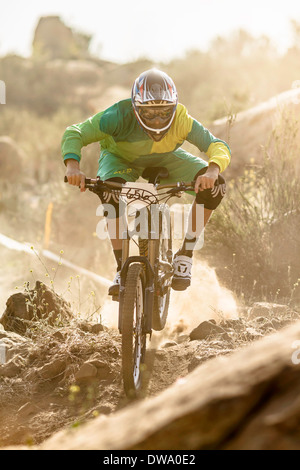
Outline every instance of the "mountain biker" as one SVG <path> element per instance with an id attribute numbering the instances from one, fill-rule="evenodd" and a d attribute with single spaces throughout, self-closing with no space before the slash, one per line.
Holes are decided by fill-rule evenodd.
<path id="1" fill-rule="evenodd" d="M 132 88 L 131 98 L 116 103 L 107 109 L 89 118 L 85 121 L 67 128 L 62 138 L 62 154 L 66 167 L 66 174 L 69 184 L 80 186 L 81 191 L 85 191 L 85 174 L 80 170 L 81 148 L 93 142 L 100 142 L 101 149 L 98 174 L 101 180 L 124 182 L 132 182 L 138 179 L 146 167 L 167 167 L 170 176 L 163 183 L 195 180 L 195 191 L 196 195 L 193 206 L 204 204 L 204 228 L 212 213 L 220 203 L 225 193 L 225 180 L 220 173 L 224 171 L 230 162 L 231 154 L 229 146 L 223 141 L 215 137 L 196 120 L 189 115 L 186 108 L 178 102 L 178 96 L 174 82 L 165 72 L 152 68 L 142 73 L 135 81 Z M 193 238 L 187 232 L 181 248 L 174 256 L 174 274 L 171 285 L 174 290 L 184 290 L 190 285 L 193 251 L 199 235 Z M 117 273 L 109 292 L 110 296 L 118 294 L 122 256 L 122 240 L 109 234 L 117 264 Z M 185 151 L 181 147 L 184 141 L 192 143 L 208 157 L 208 162 Z M 114 197 L 109 202 L 115 205 L 115 222 L 120 223 L 119 204 Z M 109 232 L 109 216 L 107 216 L 108 230 Z"/>

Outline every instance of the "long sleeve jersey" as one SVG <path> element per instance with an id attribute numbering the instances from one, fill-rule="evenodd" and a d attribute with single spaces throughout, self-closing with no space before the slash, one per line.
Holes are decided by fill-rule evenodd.
<path id="1" fill-rule="evenodd" d="M 195 145 L 199 150 L 207 155 L 209 163 L 214 162 L 220 167 L 220 172 L 224 171 L 230 162 L 231 154 L 229 146 L 223 141 L 214 136 L 200 123 L 189 115 L 184 105 L 178 104 L 174 120 L 167 134 L 158 142 L 153 141 L 141 127 L 136 118 L 132 106 L 131 99 L 126 99 L 115 104 L 104 111 L 100 112 L 81 123 L 72 125 L 66 129 L 62 141 L 62 155 L 64 160 L 74 159 L 80 162 L 82 147 L 94 142 L 99 142 L 102 150 L 107 150 L 131 163 L 139 157 L 145 155 L 170 153 L 174 151 L 187 141 Z"/>

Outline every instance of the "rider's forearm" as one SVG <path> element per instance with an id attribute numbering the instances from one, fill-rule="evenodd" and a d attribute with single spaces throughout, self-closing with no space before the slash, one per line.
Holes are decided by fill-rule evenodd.
<path id="1" fill-rule="evenodd" d="M 61 144 L 61 150 L 64 161 L 71 159 L 77 160 L 79 163 L 81 159 L 81 150 L 83 146 L 83 141 L 80 130 L 75 125 L 67 128 L 63 136 Z"/>
<path id="2" fill-rule="evenodd" d="M 100 128 L 100 120 L 102 113 L 98 113 L 98 114 L 92 117 L 81 123 L 72 125 L 66 129 L 62 138 L 61 147 L 62 155 L 64 159 L 72 158 L 80 162 L 81 158 L 81 151 L 82 147 L 89 145 L 90 143 L 97 142 L 101 141 L 106 135 Z"/>
<path id="3" fill-rule="evenodd" d="M 228 144 L 224 141 L 216 137 L 207 129 L 200 123 L 197 120 L 193 119 L 192 127 L 186 139 L 188 141 L 199 148 L 200 151 L 205 153 L 208 157 L 209 163 L 214 163 L 218 165 L 220 169 L 220 172 L 222 172 L 226 169 L 230 162 L 231 156 L 231 152 Z"/>
<path id="4" fill-rule="evenodd" d="M 222 142 L 213 142 L 209 147 L 206 153 L 209 159 L 209 163 L 210 165 L 214 163 L 215 164 L 219 167 L 221 173 L 222 172 L 228 167 L 231 159 L 231 153 L 228 146 Z"/>

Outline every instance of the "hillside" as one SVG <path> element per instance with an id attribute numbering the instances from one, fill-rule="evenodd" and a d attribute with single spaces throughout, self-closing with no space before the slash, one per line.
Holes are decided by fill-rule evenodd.
<path id="1" fill-rule="evenodd" d="M 54 326 L 44 321 L 32 321 L 21 331 L 21 315 L 19 294 L 15 294 L 6 304 L 12 318 L 8 313 L 1 319 L 6 329 L 0 330 L 0 341 L 7 346 L 6 363 L 0 366 L 1 393 L 0 406 L 0 447 L 26 446 L 30 448 L 51 449 L 193 449 L 233 447 L 252 448 L 257 435 L 251 428 L 251 422 L 260 418 L 271 407 L 272 413 L 281 415 L 281 402 L 272 383 L 281 381 L 288 364 L 295 381 L 296 376 L 291 363 L 291 346 L 297 339 L 300 312 L 292 311 L 288 306 L 260 303 L 240 312 L 239 318 L 204 321 L 191 331 L 183 322 L 176 325 L 171 323 L 162 335 L 155 334 L 148 346 L 144 377 L 144 398 L 134 403 L 125 397 L 121 379 L 121 339 L 117 331 L 94 322 L 68 317 L 67 306 L 64 302 L 59 307 L 61 327 Z M 284 448 L 287 436 L 280 432 L 275 443 L 268 437 L 268 433 L 264 428 L 260 430 L 260 448 Z M 280 335 L 274 333 L 292 323 L 293 327 Z M 291 442 L 294 449 L 300 447 L 292 437 L 293 425 L 291 423 Z M 49 292 L 55 307 L 60 299 Z M 296 393 L 289 384 L 285 393 Z M 289 412 L 285 411 L 282 420 L 288 419 Z M 212 418 L 214 423 L 213 429 L 208 423 Z M 131 419 L 138 414 L 139 421 Z"/>
<path id="2" fill-rule="evenodd" d="M 300 305 L 300 166 L 299 161 L 300 51 L 298 43 L 283 55 L 274 50 L 267 38 L 255 38 L 243 31 L 216 40 L 207 52 L 191 51 L 184 57 L 165 64 L 154 64 L 145 58 L 123 65 L 106 61 L 89 54 L 89 36 L 76 34 L 56 17 L 41 21 L 34 37 L 32 56 L 27 58 L 10 55 L 0 58 L 0 77 L 7 85 L 6 105 L 1 105 L 0 134 L 0 403 L 0 448 L 64 449 L 299 449 L 299 367 L 298 352 Z M 83 193 L 63 182 L 65 169 L 60 154 L 61 139 L 66 127 L 79 122 L 129 96 L 134 78 L 153 65 L 163 68 L 176 82 L 180 100 L 193 116 L 230 145 L 233 159 L 224 174 L 228 193 L 206 228 L 204 247 L 195 254 L 191 287 L 185 292 L 172 292 L 167 326 L 162 333 L 154 333 L 148 347 L 143 398 L 135 403 L 125 399 L 121 378 L 121 338 L 117 328 L 118 304 L 107 297 L 107 288 L 115 274 L 115 263 L 109 239 L 99 240 L 97 233 L 99 198 L 89 192 Z M 84 148 L 81 169 L 89 176 L 95 176 L 98 167 L 99 143 Z M 201 151 L 185 142 L 183 147 L 199 156 Z M 40 318 L 28 314 L 40 311 L 47 312 Z M 191 203 L 191 197 L 184 197 L 180 202 Z M 182 242 L 176 239 L 174 252 Z"/>

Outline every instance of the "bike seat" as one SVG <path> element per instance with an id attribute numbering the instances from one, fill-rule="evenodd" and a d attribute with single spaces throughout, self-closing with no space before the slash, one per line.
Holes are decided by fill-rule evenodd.
<path id="1" fill-rule="evenodd" d="M 148 167 L 143 171 L 142 176 L 143 178 L 148 180 L 148 182 L 153 184 L 157 184 L 159 183 L 161 178 L 167 178 L 169 175 L 169 171 L 164 167 Z"/>

